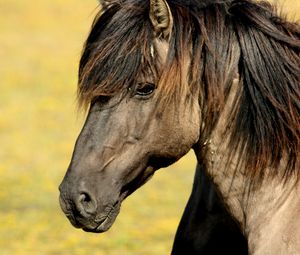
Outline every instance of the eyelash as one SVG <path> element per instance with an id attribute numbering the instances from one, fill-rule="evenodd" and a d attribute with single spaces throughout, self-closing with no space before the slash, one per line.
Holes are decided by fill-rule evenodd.
<path id="1" fill-rule="evenodd" d="M 150 96 L 154 91 L 156 88 L 155 84 L 147 82 L 143 83 L 139 83 L 137 88 L 135 92 L 135 95 L 142 97 Z"/>

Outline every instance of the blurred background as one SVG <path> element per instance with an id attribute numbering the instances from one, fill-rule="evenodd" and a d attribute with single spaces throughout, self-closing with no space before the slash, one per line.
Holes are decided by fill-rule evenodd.
<path id="1" fill-rule="evenodd" d="M 191 153 L 170 168 L 158 171 L 153 179 L 126 200 L 123 204 L 121 212 L 111 230 L 103 234 L 92 234 L 73 228 L 61 211 L 58 202 L 58 186 L 64 175 L 70 159 L 75 140 L 84 121 L 84 116 L 76 112 L 76 100 L 77 67 L 82 46 L 98 8 L 97 1 L 67 0 L 36 1 L 20 0 L 1 0 L 0 5 L 0 127 L 0 255 L 45 254 L 74 255 L 85 254 L 94 255 L 160 255 L 169 254 L 178 223 L 191 190 L 195 164 L 194 155 Z M 300 0 L 284 0 L 284 9 L 292 17 L 300 17 Z"/>

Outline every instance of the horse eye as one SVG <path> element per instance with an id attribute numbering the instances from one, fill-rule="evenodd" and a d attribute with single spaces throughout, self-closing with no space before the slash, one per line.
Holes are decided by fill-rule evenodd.
<path id="1" fill-rule="evenodd" d="M 147 96 L 151 95 L 154 91 L 156 87 L 155 84 L 151 83 L 139 83 L 138 86 L 137 90 L 136 88 L 136 92 L 135 94 L 139 96 Z"/>

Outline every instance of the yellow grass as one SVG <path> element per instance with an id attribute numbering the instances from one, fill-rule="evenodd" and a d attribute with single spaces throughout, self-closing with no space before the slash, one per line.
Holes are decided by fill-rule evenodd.
<path id="1" fill-rule="evenodd" d="M 112 229 L 104 234 L 89 234 L 73 228 L 62 213 L 58 204 L 58 186 L 66 170 L 75 140 L 83 121 L 83 117 L 76 117 L 75 96 L 77 67 L 81 49 L 94 15 L 97 1 L 67 0 L 61 1 L 57 0 L 47 1 L 10 0 L 0 2 L 0 45 L 0 58 L 1 62 L 0 75 L 1 94 L 0 99 L 0 255 L 39 254 L 76 255 L 84 254 L 111 255 L 156 255 L 169 254 L 177 225 L 191 188 L 195 162 L 192 154 L 170 168 L 159 171 L 153 179 L 125 202 L 118 218 Z M 300 0 L 285 0 L 285 8 L 296 15 L 300 13 Z"/>

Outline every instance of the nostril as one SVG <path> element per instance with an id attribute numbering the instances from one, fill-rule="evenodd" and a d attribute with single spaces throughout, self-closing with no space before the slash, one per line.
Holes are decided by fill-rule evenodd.
<path id="1" fill-rule="evenodd" d="M 85 193 L 81 193 L 83 194 L 80 194 L 79 199 L 82 203 L 87 203 L 91 202 L 91 198 L 89 194 Z"/>
<path id="2" fill-rule="evenodd" d="M 92 214 L 96 212 L 96 205 L 95 198 L 94 200 L 90 194 L 86 192 L 81 192 L 78 198 L 78 202 L 77 206 L 79 211 L 83 216 L 87 216 L 87 214 Z"/>

